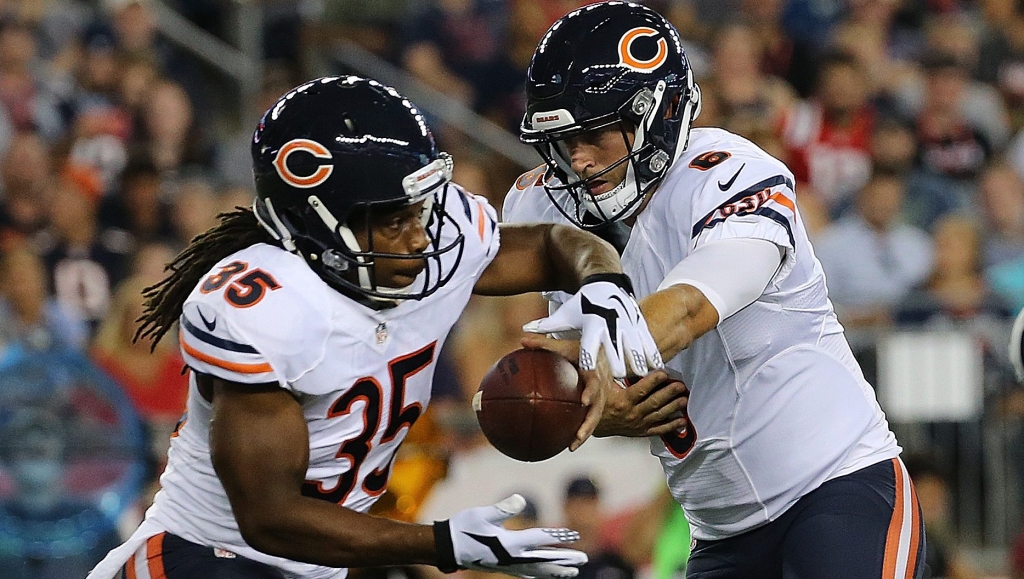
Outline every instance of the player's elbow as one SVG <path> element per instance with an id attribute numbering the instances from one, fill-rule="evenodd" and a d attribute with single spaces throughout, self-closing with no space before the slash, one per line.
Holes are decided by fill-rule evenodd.
<path id="1" fill-rule="evenodd" d="M 235 509 L 235 516 L 241 536 L 247 544 L 258 551 L 272 556 L 286 557 L 289 552 L 287 541 L 288 531 L 282 527 L 283 517 L 278 517 L 269 509 L 265 509 L 260 505 L 253 505 L 252 508 Z"/>
<path id="2" fill-rule="evenodd" d="M 295 535 L 290 531 L 294 526 L 289 515 L 296 510 L 290 507 L 288 498 L 278 495 L 272 488 L 230 484 L 237 479 L 227 479 L 225 488 L 239 532 L 247 544 L 258 551 L 275 556 L 283 556 L 288 549 L 288 540 Z"/>
<path id="3" fill-rule="evenodd" d="M 214 453 L 214 466 L 226 491 L 239 532 L 247 544 L 261 552 L 274 555 L 280 550 L 279 538 L 284 534 L 280 528 L 285 522 L 286 510 L 275 506 L 276 501 L 267 500 L 268 493 L 266 488 L 259 488 L 244 484 L 241 477 L 235 475 L 236 471 L 230 468 Z"/>

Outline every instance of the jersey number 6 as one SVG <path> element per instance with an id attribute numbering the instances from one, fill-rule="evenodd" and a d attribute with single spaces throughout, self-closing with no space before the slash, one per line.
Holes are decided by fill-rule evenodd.
<path id="1" fill-rule="evenodd" d="M 696 430 L 688 414 L 684 409 L 684 416 L 686 420 L 685 427 L 681 430 L 660 436 L 668 451 L 677 458 L 682 459 L 691 451 L 697 439 L 697 435 Z M 687 388 L 686 396 L 690 396 Z"/>
<path id="2" fill-rule="evenodd" d="M 327 417 L 328 419 L 352 414 L 355 401 L 363 401 L 362 416 L 364 427 L 358 435 L 342 443 L 336 455 L 336 459 L 346 459 L 351 465 L 339 478 L 336 486 L 332 489 L 324 489 L 321 481 L 305 481 L 302 488 L 302 495 L 339 504 L 343 504 L 358 482 L 360 469 L 373 447 L 373 440 L 383 420 L 387 420 L 385 429 L 378 445 L 393 441 L 403 427 L 411 427 L 422 413 L 422 406 L 418 403 L 404 406 L 405 385 L 408 378 L 428 367 L 433 360 L 436 341 L 419 350 L 399 357 L 389 362 L 388 367 L 392 388 L 387 416 L 383 407 L 384 392 L 379 382 L 372 376 L 361 378 L 333 403 Z M 361 489 L 370 496 L 376 496 L 385 491 L 397 446 L 392 451 L 384 466 L 365 474 Z"/>
<path id="3" fill-rule="evenodd" d="M 731 157 L 730 152 L 720 151 L 710 151 L 700 155 L 692 160 L 689 164 L 689 167 L 703 171 L 706 171 L 719 164 Z"/>

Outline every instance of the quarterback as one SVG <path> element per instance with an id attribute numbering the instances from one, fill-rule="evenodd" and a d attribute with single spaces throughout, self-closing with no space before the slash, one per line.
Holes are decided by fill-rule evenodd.
<path id="1" fill-rule="evenodd" d="M 690 128 L 702 100 L 675 28 L 654 10 L 635 4 L 609 1 L 576 10 L 557 21 L 538 43 L 527 78 L 527 110 L 521 129 L 522 140 L 533 145 L 546 163 L 517 180 L 504 203 L 503 222 L 559 222 L 602 232 L 624 227 L 629 234 L 620 257 L 671 375 L 690 388 L 686 424 L 673 433 L 650 438 L 652 451 L 661 460 L 670 490 L 688 516 L 696 542 L 687 569 L 688 579 L 899 579 L 922 577 L 925 538 L 915 491 L 898 456 L 901 450 L 856 362 L 828 298 L 824 276 L 801 223 L 791 171 L 745 138 L 717 128 Z M 599 433 L 630 434 L 623 425 L 625 390 L 610 397 Z M 574 316 L 571 307 L 563 321 L 559 311 L 525 329 L 542 334 L 561 331 Z M 523 342 L 573 355 L 574 343 L 538 335 Z"/>
<path id="2" fill-rule="evenodd" d="M 507 294 L 556 289 L 574 293 L 565 308 L 579 310 L 569 325 L 583 333 L 581 359 L 590 359 L 584 396 L 591 408 L 576 444 L 588 436 L 600 417 L 608 375 L 645 374 L 662 363 L 612 247 L 595 236 L 563 225 L 500 225 L 489 202 L 451 183 L 452 158 L 438 151 L 420 112 L 397 92 L 374 81 L 351 76 L 315 79 L 288 92 L 262 117 L 251 144 L 257 195 L 252 208 L 221 215 L 219 225 L 194 240 L 170 265 L 167 279 L 147 290 L 148 303 L 139 335 L 158 341 L 179 321 L 178 341 L 191 374 L 187 412 L 173 436 L 161 488 L 136 533 L 94 568 L 89 579 L 188 579 L 343 579 L 349 566 L 427 564 L 448 572 L 468 568 L 536 578 L 569 578 L 587 558 L 581 551 L 553 547 L 579 537 L 568 529 L 505 530 L 501 523 L 525 506 L 516 494 L 494 505 L 465 510 L 431 526 L 405 524 L 364 514 L 386 489 L 396 450 L 428 404 L 436 356 L 472 293 Z"/>

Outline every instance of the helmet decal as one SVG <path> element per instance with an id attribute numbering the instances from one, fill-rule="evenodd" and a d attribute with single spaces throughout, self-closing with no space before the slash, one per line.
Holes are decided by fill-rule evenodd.
<path id="1" fill-rule="evenodd" d="M 573 124 L 575 120 L 570 112 L 564 108 L 551 111 L 542 111 L 534 113 L 532 120 L 534 126 L 540 129 L 547 129 L 556 128 Z"/>
<path id="2" fill-rule="evenodd" d="M 657 42 L 658 50 L 657 54 L 652 58 L 645 60 L 638 59 L 632 53 L 632 44 L 639 37 L 652 37 L 660 35 L 658 31 L 648 27 L 637 27 L 628 31 L 620 38 L 618 46 L 619 65 L 641 73 L 650 73 L 662 65 L 668 57 L 668 48 L 666 38 L 658 38 Z"/>
<path id="3" fill-rule="evenodd" d="M 305 176 L 296 175 L 287 165 L 287 160 L 290 155 L 299 151 L 308 153 L 319 159 L 333 159 L 332 154 L 327 148 L 316 141 L 300 138 L 286 142 L 279 150 L 273 162 L 274 167 L 281 179 L 290 185 L 299 188 L 310 188 L 318 186 L 329 178 L 335 167 L 331 164 L 324 164 L 318 165 L 316 170 L 311 175 Z"/>

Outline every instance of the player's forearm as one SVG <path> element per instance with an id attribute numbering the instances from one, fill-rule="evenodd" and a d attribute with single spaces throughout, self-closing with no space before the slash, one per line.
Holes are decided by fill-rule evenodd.
<path id="1" fill-rule="evenodd" d="M 273 384 L 249 385 L 226 381 L 200 373 L 196 380 L 214 390 L 210 440 L 211 461 L 228 497 L 241 534 L 248 544 L 259 551 L 288 559 L 334 567 L 365 566 L 384 564 L 433 564 L 435 550 L 431 527 L 405 524 L 362 514 L 330 502 L 305 496 L 301 492 L 307 470 L 310 444 L 301 405 L 287 392 Z"/>
<path id="2" fill-rule="evenodd" d="M 264 506 L 244 520 L 239 516 L 239 524 L 246 542 L 261 552 L 292 560 L 333 567 L 350 567 L 417 564 L 436 565 L 436 553 L 432 526 L 404 523 L 360 513 L 317 499 L 301 497 L 280 508 Z"/>
<path id="3" fill-rule="evenodd" d="M 612 245 L 592 234 L 572 227 L 560 225 L 552 225 L 546 233 L 546 246 L 549 268 L 559 289 L 571 292 L 577 291 L 583 280 L 589 276 L 597 274 L 622 272 L 619 256 Z"/>
<path id="4" fill-rule="evenodd" d="M 573 293 L 578 290 L 583 279 L 591 275 L 602 273 L 621 273 L 621 265 L 617 254 L 611 245 L 592 234 L 562 225 L 539 223 L 525 224 L 501 224 L 500 229 L 501 243 L 497 255 L 480 277 L 474 287 L 474 293 L 485 295 L 510 295 L 538 291 L 561 290 Z"/>
<path id="5" fill-rule="evenodd" d="M 682 284 L 669 287 L 652 294 L 640 301 L 641 309 L 663 358 L 667 361 L 692 344 L 694 340 L 716 327 L 718 320 L 718 312 L 700 291 L 689 285 Z"/>

